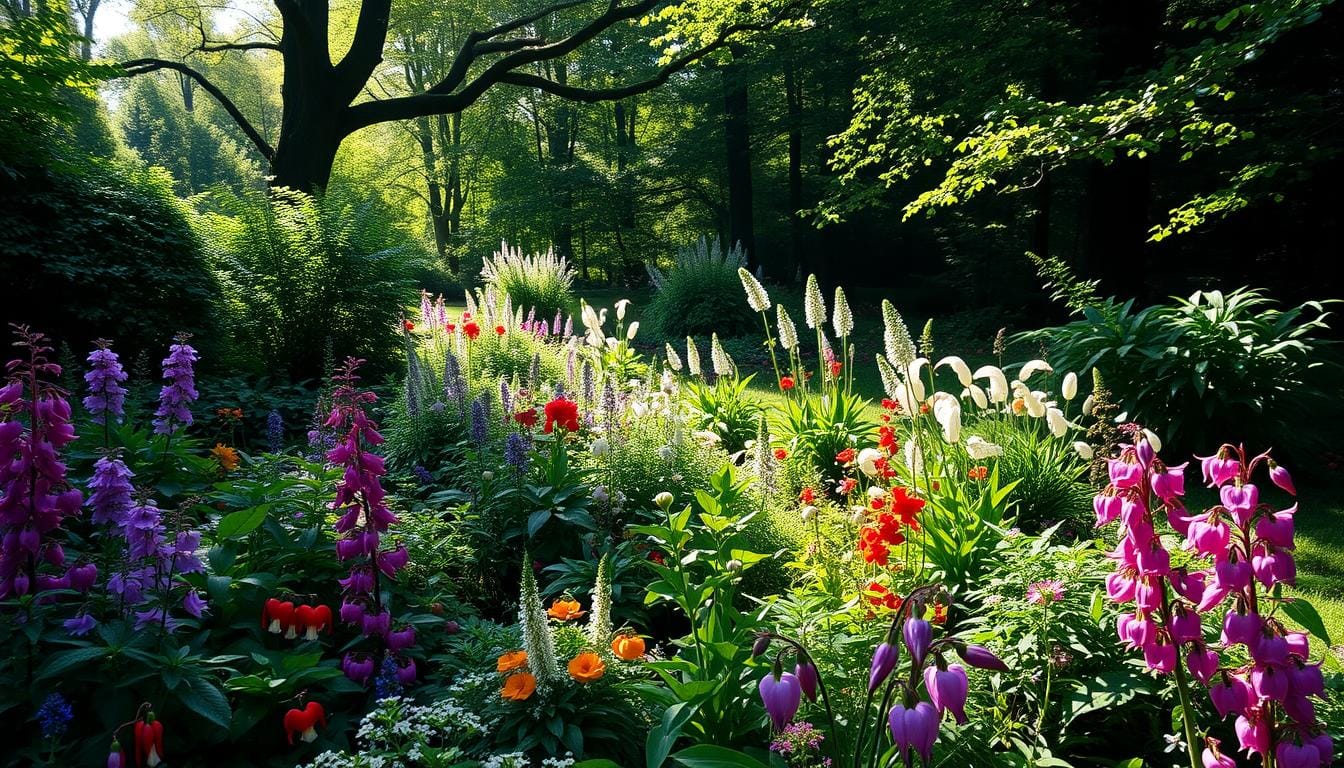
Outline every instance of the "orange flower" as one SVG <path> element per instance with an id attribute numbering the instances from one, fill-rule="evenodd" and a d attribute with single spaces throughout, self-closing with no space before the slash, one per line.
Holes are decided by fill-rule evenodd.
<path id="1" fill-rule="evenodd" d="M 568 663 L 568 672 L 573 679 L 582 683 L 590 683 L 599 680 L 605 674 L 605 665 L 597 654 L 590 652 L 584 652 L 577 656 Z"/>
<path id="2" fill-rule="evenodd" d="M 524 701 L 531 697 L 536 688 L 536 678 L 528 672 L 519 672 L 508 676 L 500 693 L 502 698 L 512 701 Z"/>
<path id="3" fill-rule="evenodd" d="M 527 655 L 525 651 L 520 650 L 503 653 L 497 660 L 497 671 L 501 673 L 507 673 L 525 667 L 528 661 Z"/>
<path id="4" fill-rule="evenodd" d="M 620 659 L 629 661 L 641 658 L 646 650 L 645 640 L 636 635 L 627 634 L 616 637 L 611 644 L 612 651 Z"/>
<path id="5" fill-rule="evenodd" d="M 1011 402 L 1011 407 L 1014 414 L 1019 415 L 1025 411 L 1025 401 L 1021 398 L 1016 398 Z"/>
<path id="6" fill-rule="evenodd" d="M 550 617 L 562 621 L 568 621 L 578 619 L 587 613 L 580 609 L 580 604 L 576 601 L 557 598 L 547 612 Z"/>
<path id="7" fill-rule="evenodd" d="M 968 477 L 973 480 L 982 481 L 986 479 L 988 474 L 988 468 L 983 465 L 979 465 L 968 470 Z"/>
<path id="8" fill-rule="evenodd" d="M 210 450 L 210 454 L 214 457 L 225 471 L 231 471 L 237 468 L 239 464 L 239 454 L 234 448 L 227 446 L 222 443 L 216 443 L 215 447 Z"/>

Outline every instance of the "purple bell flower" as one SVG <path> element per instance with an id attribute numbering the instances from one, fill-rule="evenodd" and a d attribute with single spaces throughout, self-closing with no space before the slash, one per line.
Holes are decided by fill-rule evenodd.
<path id="1" fill-rule="evenodd" d="M 948 711 L 952 712 L 957 723 L 964 724 L 967 720 L 964 710 L 969 684 L 964 668 L 958 664 L 951 664 L 945 671 L 935 666 L 926 667 L 923 676 L 930 700 L 940 715 Z"/>
<path id="2" fill-rule="evenodd" d="M 871 663 L 868 689 L 870 693 L 880 687 L 899 661 L 899 648 L 892 643 L 884 641 L 876 649 Z"/>
<path id="3" fill-rule="evenodd" d="M 801 703 L 802 690 L 799 678 L 791 673 L 774 671 L 764 677 L 759 683 L 759 692 L 763 703 L 775 731 L 782 731 L 796 713 Z"/>
<path id="4" fill-rule="evenodd" d="M 903 626 L 903 635 L 904 641 L 911 654 L 913 664 L 916 669 L 921 668 L 932 640 L 932 628 L 930 623 L 921 618 L 912 617 L 906 620 Z"/>

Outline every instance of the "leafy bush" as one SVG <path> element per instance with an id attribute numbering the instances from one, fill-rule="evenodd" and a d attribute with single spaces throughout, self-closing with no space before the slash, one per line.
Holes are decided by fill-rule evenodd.
<path id="1" fill-rule="evenodd" d="M 1324 302 L 1309 302 L 1284 310 L 1258 289 L 1241 288 L 1231 292 L 1197 291 L 1188 298 L 1135 311 L 1133 300 L 1121 304 L 1109 299 L 1082 307 L 1080 320 L 1019 335 L 1019 339 L 1047 343 L 1054 364 L 1073 371 L 1100 368 L 1125 419 L 1149 425 L 1166 425 L 1164 437 L 1181 454 L 1222 434 L 1239 433 L 1256 442 L 1299 445 L 1314 439 L 1314 430 L 1302 428 L 1328 407 L 1323 377 L 1340 369 L 1322 356 L 1334 343 L 1322 338 L 1327 314 Z"/>
<path id="2" fill-rule="evenodd" d="M 165 171 L 124 163 L 95 164 L 75 175 L 36 170 L 0 187 L 0 270 L 17 301 L 6 302 L 3 320 L 26 323 L 70 344 L 75 349 L 85 349 L 91 340 L 100 336 L 114 339 L 126 360 L 145 350 L 156 361 L 176 331 L 190 332 L 206 360 L 218 360 L 210 316 L 218 290 L 189 221 L 187 207 L 173 195 L 172 180 Z"/>
<path id="3" fill-rule="evenodd" d="M 986 440 L 1003 447 L 1003 454 L 997 459 L 997 468 L 1003 483 L 1016 482 L 1012 495 L 1015 504 L 1014 517 L 1016 524 L 1028 533 L 1037 533 L 1056 524 L 1064 536 L 1084 536 L 1091 530 L 1095 520 L 1091 504 L 1093 490 L 1084 477 L 1088 465 L 1067 442 L 1047 437 L 1031 429 L 1039 424 L 1017 420 L 983 419 L 976 424 L 974 431 Z"/>
<path id="4" fill-rule="evenodd" d="M 741 378 L 729 376 L 717 377 L 713 384 L 702 380 L 689 380 L 685 386 L 693 423 L 697 429 L 704 430 L 717 435 L 722 446 L 730 453 L 735 453 L 744 449 L 748 441 L 755 437 L 762 408 L 755 398 L 746 393 L 754 374 Z"/>
<path id="5" fill-rule="evenodd" d="M 725 254 L 714 240 L 707 241 L 702 238 L 695 246 L 684 248 L 677 255 L 670 269 L 664 272 L 651 263 L 647 267 L 656 292 L 644 316 L 663 336 L 670 339 L 691 336 L 708 336 L 715 332 L 724 338 L 742 335 L 756 326 L 758 319 L 742 300 L 741 283 L 736 270 L 745 265 L 745 254 L 736 246 Z"/>
<path id="6" fill-rule="evenodd" d="M 238 367 L 287 373 L 296 379 L 321 376 L 325 347 L 371 361 L 373 371 L 386 371 L 401 348 L 397 341 L 402 302 L 411 291 L 411 277 L 425 255 L 391 224 L 392 218 L 374 199 L 363 199 L 346 190 L 332 189 L 317 197 L 286 190 L 232 196 L 220 193 L 214 200 L 223 212 L 202 215 L 198 226 L 207 244 L 212 266 L 223 288 L 225 321 Z"/>
<path id="7" fill-rule="evenodd" d="M 524 255 L 520 250 L 501 243 L 500 251 L 484 261 L 480 274 L 486 284 L 511 297 L 515 308 L 534 308 L 540 316 L 547 317 L 570 307 L 575 302 L 572 288 L 575 272 L 566 259 L 549 251 L 544 254 Z"/>

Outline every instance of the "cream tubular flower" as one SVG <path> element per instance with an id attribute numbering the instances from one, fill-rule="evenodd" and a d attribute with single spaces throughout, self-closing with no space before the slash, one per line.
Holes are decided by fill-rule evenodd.
<path id="1" fill-rule="evenodd" d="M 951 368 L 956 375 L 960 384 L 964 387 L 968 387 L 972 386 L 973 376 L 968 366 L 960 357 L 954 356 L 948 356 L 943 358 L 936 363 L 935 368 L 940 368 L 946 366 Z"/>

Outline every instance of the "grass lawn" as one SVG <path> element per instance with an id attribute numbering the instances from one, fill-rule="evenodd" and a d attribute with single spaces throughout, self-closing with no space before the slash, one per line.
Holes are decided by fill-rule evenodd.
<path id="1" fill-rule="evenodd" d="M 1296 516 L 1296 556 L 1298 571 L 1298 592 L 1311 601 L 1320 614 L 1330 635 L 1336 656 L 1344 660 L 1344 493 L 1336 488 L 1329 489 L 1308 487 L 1300 489 L 1301 506 Z"/>

